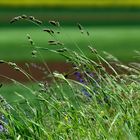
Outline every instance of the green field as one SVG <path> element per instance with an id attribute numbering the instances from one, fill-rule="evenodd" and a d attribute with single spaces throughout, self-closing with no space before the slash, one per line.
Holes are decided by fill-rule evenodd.
<path id="1" fill-rule="evenodd" d="M 9 102 L 13 103 L 21 100 L 22 99 L 15 94 L 15 93 L 19 93 L 20 94 L 26 98 L 30 100 L 30 99 L 34 99 L 34 95 L 31 93 L 31 89 L 33 90 L 37 90 L 37 88 L 40 88 L 36 85 L 38 84 L 30 84 L 32 83 L 24 85 L 20 84 L 15 84 L 17 85 L 13 84 L 4 84 L 0 90 L 0 95 L 1 95 Z"/>
<path id="2" fill-rule="evenodd" d="M 98 50 L 100 51 L 98 52 L 106 51 L 112 54 L 122 60 L 126 62 L 135 60 L 134 56 L 135 56 L 134 50 L 140 50 L 140 26 L 114 26 L 108 27 L 110 26 L 92 27 L 86 27 L 85 30 L 89 30 L 90 36 L 85 35 L 81 34 L 77 27 L 71 27 L 64 26 L 64 28 L 60 29 L 59 28 L 60 33 L 61 34 L 57 35 L 58 41 L 59 40 L 65 44 L 64 47 L 67 47 L 73 50 L 78 50 L 77 46 L 85 53 L 89 56 L 91 56 L 91 54 L 87 47 L 89 44 Z M 28 33 L 34 41 L 37 46 L 42 47 L 57 49 L 62 48 L 58 46 L 48 46 L 48 40 L 52 40 L 52 36 L 51 38 L 47 33 L 42 31 L 42 29 L 37 27 L 32 28 L 32 27 L 27 28 L 23 27 L 19 28 L 14 28 L 4 27 L 6 28 L 1 28 L 0 41 L 0 59 L 8 60 L 13 61 L 28 61 L 41 60 L 38 58 L 35 59 L 31 57 L 31 53 L 32 49 L 30 45 L 26 36 Z M 41 52 L 46 61 L 54 61 L 63 60 L 63 58 L 54 54 L 50 53 L 46 51 Z"/>

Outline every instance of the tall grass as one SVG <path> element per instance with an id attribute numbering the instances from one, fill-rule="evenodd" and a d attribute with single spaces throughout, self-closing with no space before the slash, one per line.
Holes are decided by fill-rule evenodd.
<path id="1" fill-rule="evenodd" d="M 66 140 L 98 140 L 105 139 L 112 140 L 116 139 L 123 140 L 136 140 L 140 139 L 140 106 L 139 108 L 140 100 L 140 63 L 132 63 L 128 66 L 124 65 L 117 59 L 110 54 L 105 53 L 107 57 L 103 58 L 92 46 L 91 42 L 86 48 L 96 57 L 96 61 L 89 58 L 81 50 L 77 43 L 72 41 L 79 51 L 76 52 L 67 48 L 59 36 L 58 30 L 61 34 L 61 27 L 59 23 L 60 22 L 50 21 L 48 22 L 55 27 L 51 28 L 43 29 L 52 36 L 52 40 L 48 40 L 48 44 L 52 45 L 52 49 L 42 47 L 35 44 L 30 35 L 26 35 L 32 48 L 32 54 L 34 58 L 37 55 L 41 56 L 41 51 L 46 51 L 46 55 L 50 52 L 52 52 L 62 56 L 66 59 L 66 63 L 70 63 L 73 68 L 70 72 L 65 73 L 53 72 L 50 71 L 46 63 L 46 68 L 49 72 L 48 76 L 52 79 L 51 83 L 44 82 L 42 83 L 35 81 L 40 86 L 35 89 L 27 86 L 13 79 L 9 79 L 16 85 L 24 88 L 28 94 L 32 94 L 32 99 L 26 98 L 22 92 L 13 92 L 22 100 L 11 103 L 1 98 L 1 102 L 0 115 L 1 113 L 0 135 L 1 139 L 30 140 L 55 140 L 59 139 Z M 0 63 L 6 63 L 11 66 L 16 70 L 21 72 L 27 76 L 30 80 L 34 80 L 34 78 L 20 68 L 14 63 L 3 61 L 1 59 Z M 26 19 L 40 26 L 41 22 L 33 17 L 28 17 L 23 16 L 14 18 L 11 22 L 14 22 L 20 19 Z M 78 25 L 82 35 L 88 39 L 89 33 L 79 23 Z M 78 79 L 76 80 L 70 79 L 68 75 L 73 75 Z M 137 56 L 140 54 L 137 51 Z"/>

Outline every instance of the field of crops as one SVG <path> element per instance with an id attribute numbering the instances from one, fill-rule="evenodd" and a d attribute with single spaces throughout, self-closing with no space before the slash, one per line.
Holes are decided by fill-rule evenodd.
<path id="1" fill-rule="evenodd" d="M 80 0 L 75 1 L 73 0 L 66 1 L 64 0 L 47 0 L 49 1 L 42 0 L 38 1 L 36 0 L 32 0 L 26 1 L 28 0 L 21 1 L 15 0 L 9 1 L 11 0 L 1 0 L 0 3 L 2 5 L 11 5 L 15 6 L 16 5 L 25 6 L 42 5 L 47 5 L 52 6 L 56 5 L 63 6 L 82 6 L 80 5 L 85 6 L 96 6 L 94 7 L 98 6 L 102 7 L 102 6 L 106 7 L 104 6 L 138 6 L 140 5 L 140 1 L 138 0 L 122 0 L 124 1 L 120 0 L 115 1 L 113 0 L 87 0 L 88 1 Z"/>

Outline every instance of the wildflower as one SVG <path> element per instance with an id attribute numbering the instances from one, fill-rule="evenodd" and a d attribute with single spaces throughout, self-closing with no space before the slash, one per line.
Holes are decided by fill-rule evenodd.
<path id="1" fill-rule="evenodd" d="M 0 132 L 7 132 L 7 130 L 4 126 L 4 124 L 8 124 L 8 120 L 6 119 L 5 115 L 3 115 L 0 111 Z M 2 96 L 0 96 L 0 106 L 3 110 L 8 111 L 11 109 L 11 106 L 4 100 Z"/>
<path id="2" fill-rule="evenodd" d="M 102 117 L 106 114 L 105 113 L 104 111 L 101 111 L 100 114 Z"/>
<path id="3" fill-rule="evenodd" d="M 80 83 L 85 84 L 85 81 L 84 81 L 80 72 L 75 72 L 76 77 L 77 79 Z M 82 94 L 83 92 L 85 96 L 91 98 L 92 97 L 88 91 L 84 88 L 80 91 L 82 91 Z"/>
<path id="4" fill-rule="evenodd" d="M 82 91 L 84 94 L 85 95 L 90 98 L 92 98 L 92 97 L 89 93 L 84 87 L 82 90 Z"/>
<path id="5" fill-rule="evenodd" d="M 4 130 L 4 128 L 2 124 L 0 124 L 0 132 L 3 132 Z"/>
<path id="6" fill-rule="evenodd" d="M 84 81 L 80 72 L 76 72 L 74 73 L 76 77 L 76 78 L 80 83 L 84 83 Z"/>
<path id="7" fill-rule="evenodd" d="M 67 115 L 64 117 L 65 121 L 68 121 L 68 116 Z"/>
<path id="8" fill-rule="evenodd" d="M 8 124 L 8 121 L 3 114 L 0 116 L 0 122 L 1 120 L 0 127 L 0 132 L 6 132 L 7 131 L 5 127 L 4 128 L 4 123 L 7 124 Z M 3 123 L 2 124 L 2 122 L 3 122 Z"/>

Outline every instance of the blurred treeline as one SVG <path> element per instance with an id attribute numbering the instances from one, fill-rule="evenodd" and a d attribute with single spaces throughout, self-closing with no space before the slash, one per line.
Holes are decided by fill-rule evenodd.
<path id="1" fill-rule="evenodd" d="M 0 27 L 7 26 L 9 25 L 9 20 L 15 16 L 18 16 L 23 14 L 32 15 L 36 17 L 45 22 L 51 19 L 52 20 L 57 20 L 61 21 L 64 25 L 72 25 L 76 23 L 74 22 L 79 22 L 85 25 L 139 25 L 140 23 L 140 0 L 85 0 L 67 0 L 38 0 L 20 0 L 22 1 L 16 0 L 0 0 Z M 19 24 L 18 23 L 13 26 L 29 26 L 33 25 L 26 22 L 23 22 Z"/>

